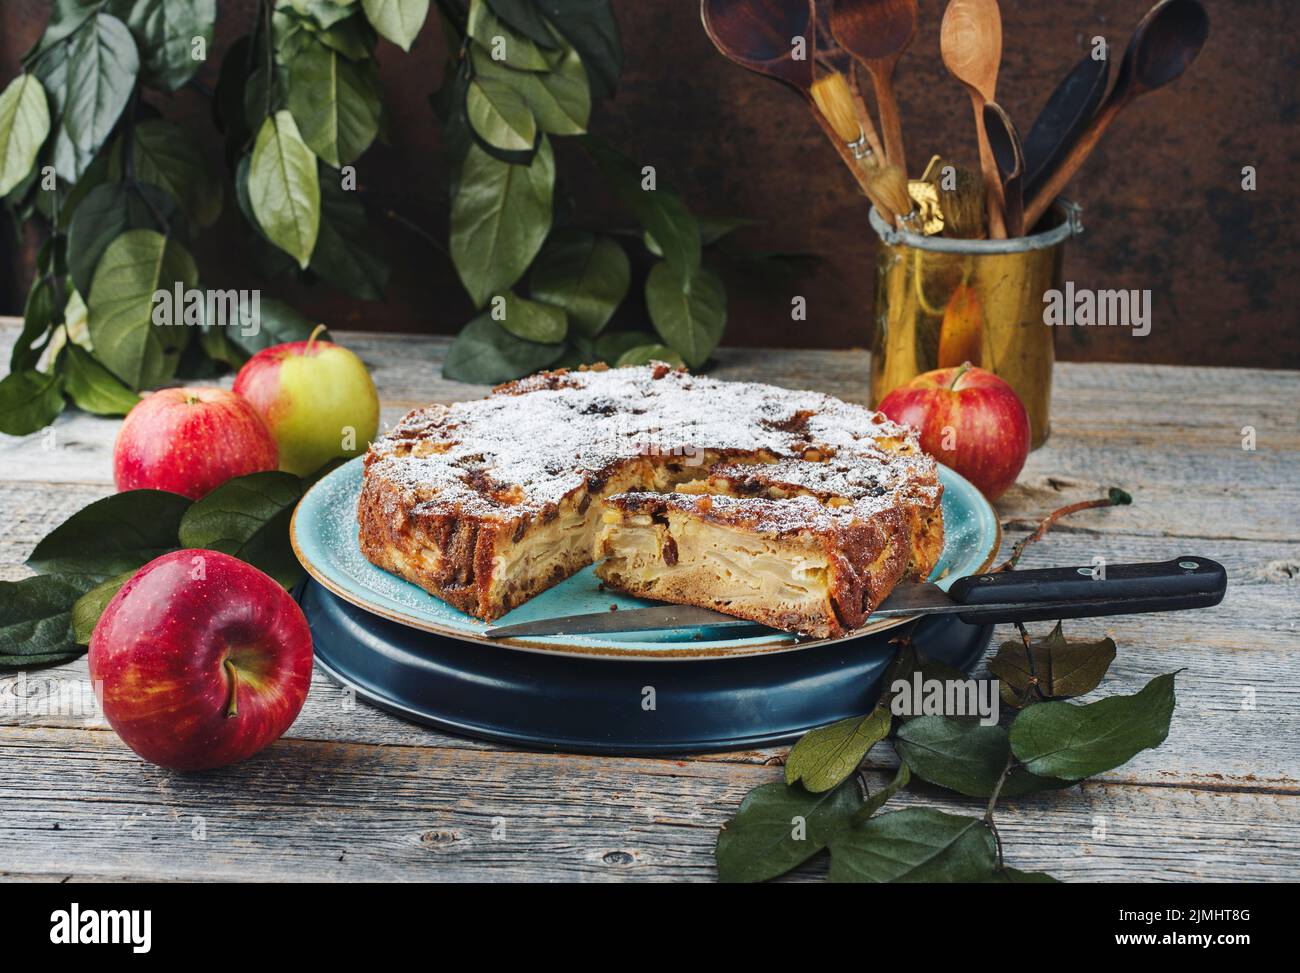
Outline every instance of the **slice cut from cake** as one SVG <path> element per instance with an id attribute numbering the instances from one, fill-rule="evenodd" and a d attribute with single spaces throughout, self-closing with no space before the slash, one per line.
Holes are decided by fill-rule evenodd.
<path id="1" fill-rule="evenodd" d="M 606 500 L 603 527 L 597 541 L 597 575 L 609 586 L 640 597 L 711 608 L 777 628 L 818 637 L 837 636 L 858 627 L 903 576 L 911 554 L 900 510 L 883 508 L 867 519 L 854 514 L 849 506 L 827 507 L 809 495 L 783 501 L 710 495 L 629 493 Z"/>

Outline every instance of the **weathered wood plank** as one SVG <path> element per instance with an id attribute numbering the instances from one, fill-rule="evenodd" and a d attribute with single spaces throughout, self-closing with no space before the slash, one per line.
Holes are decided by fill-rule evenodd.
<path id="1" fill-rule="evenodd" d="M 1291 526 L 1300 503 L 1300 373 L 1128 366 L 1065 366 L 1058 368 L 1054 437 L 1029 460 L 1020 483 L 998 505 L 1011 542 L 1049 510 L 1119 484 L 1134 493 L 1135 505 L 1072 517 L 1026 555 L 1023 566 L 1166 558 L 1183 552 L 1213 556 L 1229 567 L 1230 591 L 1223 605 L 1211 611 L 1074 622 L 1068 632 L 1113 634 L 1121 649 L 1104 690 L 1130 692 L 1158 673 L 1180 668 L 1178 709 L 1168 742 L 1082 788 L 1019 803 L 1002 814 L 1011 861 L 1067 878 L 1253 880 L 1297 877 L 1296 795 L 1300 788 L 1300 638 L 1300 552 Z M 0 675 L 0 878 L 307 878 L 711 878 L 715 831 L 751 786 L 779 775 L 780 748 L 678 760 L 618 760 L 521 753 L 412 726 L 349 698 L 317 673 L 307 705 L 285 740 L 249 764 L 199 778 L 170 774 L 137 761 L 104 727 L 79 660 L 47 671 Z M 68 412 L 50 434 L 0 441 L 0 579 L 23 578 L 22 561 L 36 541 L 76 508 L 112 491 L 110 457 L 117 423 Z M 343 334 L 374 370 L 388 423 L 422 402 L 472 397 L 486 390 L 440 379 L 444 338 Z M 723 349 L 715 374 L 864 398 L 867 357 L 862 351 L 777 352 Z M 973 811 L 975 805 L 930 793 L 900 798 Z M 1242 426 L 1257 429 L 1258 449 L 1242 450 Z M 0 321 L 0 358 L 14 336 L 13 324 Z M 191 839 L 195 814 L 207 821 L 208 841 Z M 490 840 L 495 816 L 506 818 L 506 840 Z M 882 747 L 872 764 L 887 768 L 892 758 Z M 1013 633 L 1003 625 L 993 646 Z"/>
<path id="2" fill-rule="evenodd" d="M 109 734 L 66 730 L 22 730 L 0 736 L 0 833 L 6 834 L 5 869 L 24 873 L 179 878 L 458 879 L 707 880 L 713 879 L 712 850 L 718 829 L 750 788 L 780 776 L 775 768 L 661 760 L 608 761 L 593 758 L 284 741 L 238 770 L 183 776 L 141 764 Z M 1170 880 L 1286 880 L 1300 875 L 1300 851 L 1292 839 L 1300 798 L 1284 795 L 1239 795 L 1161 787 L 1128 787 L 1094 783 L 1058 794 L 1008 804 L 1000 819 L 1008 860 L 1024 868 L 1044 868 L 1066 879 Z M 896 807 L 935 803 L 930 794 L 912 793 L 897 798 Z M 947 802 L 953 810 L 979 813 L 978 801 Z M 815 865 L 800 877 L 818 877 Z"/>

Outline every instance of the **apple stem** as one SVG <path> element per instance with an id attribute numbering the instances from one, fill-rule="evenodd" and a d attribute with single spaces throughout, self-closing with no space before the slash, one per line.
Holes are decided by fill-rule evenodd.
<path id="1" fill-rule="evenodd" d="M 967 360 L 958 368 L 949 387 L 949 391 L 955 391 L 957 384 L 961 378 L 973 365 Z"/>
<path id="2" fill-rule="evenodd" d="M 238 671 L 232 660 L 226 658 L 224 665 L 228 673 L 230 680 L 230 691 L 226 714 L 227 718 L 235 717 L 238 712 L 237 705 Z"/>
<path id="3" fill-rule="evenodd" d="M 320 333 L 326 329 L 325 323 L 319 323 L 314 328 L 309 337 L 305 351 L 306 354 L 310 354 L 315 341 Z"/>

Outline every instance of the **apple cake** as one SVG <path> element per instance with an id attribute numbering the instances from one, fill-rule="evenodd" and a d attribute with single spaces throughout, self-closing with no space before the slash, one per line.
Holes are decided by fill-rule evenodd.
<path id="1" fill-rule="evenodd" d="M 858 627 L 900 580 L 926 578 L 943 548 L 941 488 L 935 461 L 920 450 L 915 434 L 872 410 L 813 392 L 710 379 L 655 362 L 647 366 L 548 371 L 497 387 L 487 399 L 415 409 L 369 448 L 358 512 L 361 551 L 373 562 L 465 612 L 490 621 L 593 562 L 604 585 L 640 597 L 708 607 L 774 627 L 817 637 L 837 636 Z"/>

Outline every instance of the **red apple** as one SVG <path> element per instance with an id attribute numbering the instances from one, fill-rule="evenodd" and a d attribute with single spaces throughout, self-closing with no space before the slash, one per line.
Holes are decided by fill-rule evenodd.
<path id="1" fill-rule="evenodd" d="M 277 468 L 278 454 L 276 443 L 265 423 L 251 405 L 232 392 L 218 388 L 168 388 L 148 395 L 132 408 L 119 431 L 114 448 L 114 478 L 118 491 L 145 488 L 164 490 L 197 499 L 233 477 Z"/>
<path id="2" fill-rule="evenodd" d="M 315 334 L 308 340 L 277 345 L 258 352 L 240 370 L 232 388 L 249 401 L 265 419 L 278 443 L 281 469 L 300 476 L 312 474 L 332 459 L 360 455 L 377 433 L 379 417 L 379 397 L 365 365 L 353 352 L 327 341 L 316 340 Z"/>
<path id="3" fill-rule="evenodd" d="M 922 449 L 972 482 L 990 500 L 994 500 L 1016 481 L 1031 448 L 1031 434 L 1028 416 L 1023 403 L 1009 384 L 990 372 L 967 363 L 959 367 L 940 369 L 924 373 L 886 395 L 877 408 L 889 418 L 918 430 Z"/>
<path id="4" fill-rule="evenodd" d="M 301 609 L 285 590 L 270 577 L 243 561 L 216 551 L 191 549 L 168 553 L 146 564 L 111 598 L 94 630 L 89 649 L 89 670 L 108 722 L 131 749 L 148 761 L 176 770 L 198 770 L 224 766 L 250 757 L 280 737 L 294 721 L 306 698 L 311 676 L 313 653 L 309 628 Z"/>

